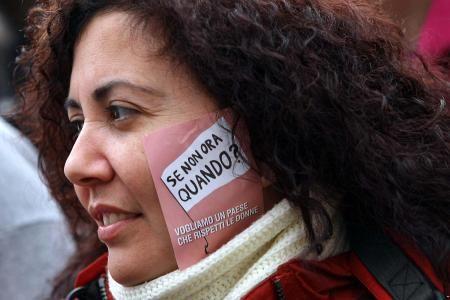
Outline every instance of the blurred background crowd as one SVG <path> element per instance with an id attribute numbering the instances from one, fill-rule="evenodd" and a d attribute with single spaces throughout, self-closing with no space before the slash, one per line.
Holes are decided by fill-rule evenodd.
<path id="1" fill-rule="evenodd" d="M 38 173 L 36 152 L 32 144 L 23 138 L 13 125 L 8 122 L 8 114 L 14 107 L 14 92 L 11 80 L 14 67 L 14 60 L 21 46 L 26 13 L 34 2 L 30 0 L 1 0 L 0 5 L 0 116 L 0 141 L 0 219 L 0 288 L 2 292 L 1 299 L 42 299 L 49 293 L 53 276 L 63 268 L 64 263 L 74 250 L 74 243 L 69 239 L 68 229 L 60 209 L 51 198 Z M 449 74 L 450 40 L 450 0 L 378 0 L 381 9 L 402 27 L 411 46 L 426 59 Z M 18 286 L 24 291 L 22 295 L 17 295 Z"/>
<path id="2" fill-rule="evenodd" d="M 2 292 L 1 299 L 47 299 L 53 286 L 52 280 L 62 269 L 74 250 L 74 244 L 71 239 L 66 221 L 60 209 L 49 193 L 38 172 L 38 159 L 36 150 L 8 120 L 7 115 L 14 109 L 14 90 L 11 81 L 15 58 L 23 41 L 23 31 L 25 16 L 33 1 L 23 0 L 1 0 L 0 5 L 0 117 L 0 131 L 0 267 L 0 288 Z"/>
<path id="3" fill-rule="evenodd" d="M 22 0 L 18 1 L 10 0 L 0 1 L 0 112 L 4 113 L 10 109 L 11 109 L 13 102 L 13 90 L 10 79 L 13 71 L 15 57 L 23 36 L 22 31 L 24 24 L 27 11 L 30 8 L 34 1 L 28 0 Z"/>

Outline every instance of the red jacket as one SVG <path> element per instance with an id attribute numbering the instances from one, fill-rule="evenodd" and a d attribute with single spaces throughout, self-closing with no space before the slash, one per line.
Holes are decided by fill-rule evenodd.
<path id="1" fill-rule="evenodd" d="M 338 299 L 392 299 L 388 292 L 382 287 L 354 253 L 350 251 L 321 261 L 306 261 L 295 259 L 281 265 L 273 275 L 267 278 L 249 292 L 243 299 L 247 300 L 274 299 L 309 299 L 313 300 Z M 396 241 L 400 247 L 428 278 L 433 285 L 442 293 L 448 296 L 448 286 L 444 288 L 443 284 L 437 277 L 429 261 L 415 248 L 397 236 Z M 83 286 L 105 274 L 107 259 L 106 253 L 81 272 L 78 276 L 75 285 L 77 287 Z M 108 291 L 108 299 L 113 299 L 110 293 Z M 283 295 L 276 295 L 282 291 Z"/>

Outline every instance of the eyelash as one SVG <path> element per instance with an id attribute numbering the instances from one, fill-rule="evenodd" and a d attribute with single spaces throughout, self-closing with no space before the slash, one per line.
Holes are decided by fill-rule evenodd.
<path id="1" fill-rule="evenodd" d="M 108 113 L 112 121 L 120 122 L 125 120 L 131 116 L 137 113 L 138 112 L 134 109 L 127 107 L 115 105 L 111 105 L 105 108 L 105 112 Z M 80 119 L 70 121 L 70 124 L 74 133 L 72 136 L 77 137 L 83 128 L 84 120 Z"/>
<path id="2" fill-rule="evenodd" d="M 113 105 L 109 105 L 105 110 L 106 112 L 110 114 L 111 119 L 115 121 L 121 121 L 126 119 L 137 112 L 136 110 L 128 107 Z M 124 116 L 119 116 L 122 114 L 124 114 Z"/>
<path id="3" fill-rule="evenodd" d="M 81 131 L 82 128 L 84 123 L 84 120 L 76 119 L 78 120 L 70 121 L 70 128 L 71 136 L 75 139 L 76 139 Z"/>

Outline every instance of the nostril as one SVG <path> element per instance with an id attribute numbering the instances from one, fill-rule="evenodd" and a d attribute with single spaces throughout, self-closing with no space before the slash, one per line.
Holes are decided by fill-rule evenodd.
<path id="1" fill-rule="evenodd" d="M 94 177 L 84 177 L 86 178 L 81 178 L 77 181 L 81 184 L 84 185 L 88 185 L 93 183 L 98 180 Z"/>

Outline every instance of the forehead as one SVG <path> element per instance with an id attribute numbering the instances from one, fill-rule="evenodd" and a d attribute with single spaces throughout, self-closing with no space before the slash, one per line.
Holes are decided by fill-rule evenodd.
<path id="1" fill-rule="evenodd" d="M 160 40 L 152 35 L 151 26 L 144 39 L 141 31 L 132 29 L 132 16 L 122 12 L 108 12 L 97 15 L 89 22 L 81 33 L 75 45 L 71 78 L 71 92 L 75 89 L 79 89 L 79 85 L 82 83 L 84 87 L 91 85 L 97 85 L 117 75 L 124 77 L 130 76 L 136 78 L 142 77 L 148 74 L 149 69 L 160 73 L 165 66 L 159 58 L 158 62 L 151 54 L 156 52 L 160 48 L 161 44 Z"/>
<path id="2" fill-rule="evenodd" d="M 148 52 L 149 48 L 159 49 L 161 45 L 162 36 L 160 28 L 155 19 L 152 18 L 145 21 L 145 24 L 130 14 L 122 11 L 107 11 L 98 13 L 88 22 L 80 33 L 75 46 L 75 52 L 80 48 L 80 44 L 84 44 L 88 43 L 92 45 L 96 44 L 99 45 L 110 46 L 114 45 L 120 48 L 133 48 L 138 52 Z M 145 30 L 145 37 L 143 33 Z"/>

